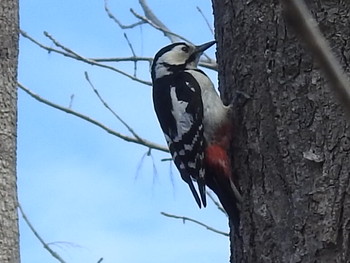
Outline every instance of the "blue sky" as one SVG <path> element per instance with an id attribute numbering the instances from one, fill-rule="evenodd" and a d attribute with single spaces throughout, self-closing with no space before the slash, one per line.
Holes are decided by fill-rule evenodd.
<path id="1" fill-rule="evenodd" d="M 152 151 L 152 157 L 143 157 L 149 149 L 125 142 L 82 120 L 39 103 L 19 89 L 18 112 L 18 190 L 20 203 L 34 226 L 44 239 L 68 262 L 96 262 L 103 256 L 103 263 L 116 262 L 138 263 L 185 262 L 229 262 L 229 242 L 226 237 L 210 232 L 197 225 L 163 217 L 161 211 L 191 217 L 224 231 L 228 231 L 227 220 L 211 202 L 206 210 L 198 208 L 186 184 L 182 182 L 175 168 L 168 162 L 161 162 L 161 158 L 169 158 L 168 154 Z M 84 78 L 84 71 L 88 72 L 93 83 L 112 108 L 144 138 L 162 144 L 166 144 L 153 111 L 150 87 L 134 82 L 113 72 L 95 67 L 44 51 L 25 39 L 20 39 L 19 82 L 45 98 L 64 106 L 69 106 L 71 94 L 75 94 L 72 109 L 92 117 L 120 132 L 127 133 L 126 129 L 101 105 Z M 115 57 L 130 56 L 131 52 L 123 36 L 123 32 L 106 16 L 103 0 L 73 0 L 69 1 L 55 0 L 21 0 L 20 5 L 21 29 L 48 46 L 54 46 L 42 33 L 46 30 L 60 42 L 86 57 Z M 212 40 L 213 36 L 195 7 L 200 7 L 212 23 L 211 1 L 151 1 L 147 3 L 169 28 L 198 44 Z M 163 46 L 169 43 L 163 35 L 145 24 L 140 28 L 126 31 L 138 56 L 152 56 Z M 23 263 L 57 262 L 42 247 L 20 217 L 21 245 L 21 257 Z M 109 1 L 110 9 L 125 24 L 136 22 L 129 9 L 142 13 L 137 1 Z M 150 81 L 149 64 L 139 64 L 137 76 Z M 117 66 L 132 73 L 133 65 L 125 63 Z M 210 55 L 214 56 L 215 48 L 211 48 Z M 214 79 L 216 74 L 210 73 Z M 153 162 L 156 168 L 154 173 Z"/>

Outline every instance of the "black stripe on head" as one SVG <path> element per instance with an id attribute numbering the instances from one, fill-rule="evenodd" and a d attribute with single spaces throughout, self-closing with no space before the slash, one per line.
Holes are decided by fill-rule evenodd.
<path id="1" fill-rule="evenodd" d="M 197 57 L 201 55 L 202 54 L 200 54 L 196 52 L 195 52 L 193 53 L 192 53 L 188 59 L 187 58 L 186 64 L 188 64 L 195 61 L 197 58 Z"/>

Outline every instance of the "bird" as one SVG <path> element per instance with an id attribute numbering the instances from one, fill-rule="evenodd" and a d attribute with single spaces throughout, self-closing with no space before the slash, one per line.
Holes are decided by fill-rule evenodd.
<path id="1" fill-rule="evenodd" d="M 238 220 L 239 212 L 236 202 L 241 196 L 232 179 L 231 162 L 229 149 L 233 131 L 231 117 L 232 107 L 224 105 L 215 89 L 213 82 L 198 66 L 199 60 L 204 51 L 214 45 L 217 41 L 211 41 L 198 46 L 183 42 L 176 42 L 161 48 L 155 55 L 151 66 L 152 90 L 154 109 L 176 167 L 179 171 L 182 179 L 187 183 L 199 208 L 206 207 L 206 185 L 215 192 L 229 217 Z M 193 183 L 197 183 L 198 192 Z"/>

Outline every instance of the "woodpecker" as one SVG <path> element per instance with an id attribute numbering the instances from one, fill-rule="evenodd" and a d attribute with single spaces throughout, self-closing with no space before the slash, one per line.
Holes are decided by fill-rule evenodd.
<path id="1" fill-rule="evenodd" d="M 233 190 L 234 185 L 232 179 L 231 165 L 228 150 L 231 139 L 232 130 L 230 116 L 231 107 L 223 104 L 212 82 L 204 72 L 196 67 L 203 52 L 215 44 L 215 40 L 207 43 L 197 46 L 182 42 L 174 43 L 160 49 L 154 58 L 151 68 L 151 72 L 153 87 L 153 96 L 154 108 L 174 162 L 179 171 L 182 178 L 188 185 L 199 207 L 206 206 L 206 194 L 205 189 L 206 185 L 216 193 L 229 216 L 237 219 L 238 211 L 235 203 L 237 199 Z M 198 184 L 198 193 L 195 187 L 193 181 Z"/>

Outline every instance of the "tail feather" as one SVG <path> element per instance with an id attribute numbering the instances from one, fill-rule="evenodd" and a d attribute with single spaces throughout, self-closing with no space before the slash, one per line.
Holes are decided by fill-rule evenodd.
<path id="1" fill-rule="evenodd" d="M 206 207 L 207 203 L 206 200 L 206 196 L 205 181 L 203 180 L 198 179 L 197 181 L 198 187 L 198 188 L 200 195 L 203 205 L 203 207 Z"/>
<path id="2" fill-rule="evenodd" d="M 234 192 L 231 187 L 231 186 L 230 182 L 223 180 L 219 180 L 215 177 L 210 176 L 207 181 L 207 184 L 209 188 L 213 190 L 219 199 L 229 218 L 232 222 L 236 230 L 238 231 L 240 223 L 240 211 L 236 201 L 238 201 Z"/>
<path id="3" fill-rule="evenodd" d="M 195 200 L 197 203 L 200 209 L 201 207 L 201 200 L 195 188 L 191 179 L 189 178 L 190 179 L 186 180 L 187 185 L 188 184 L 193 196 L 194 196 Z"/>

